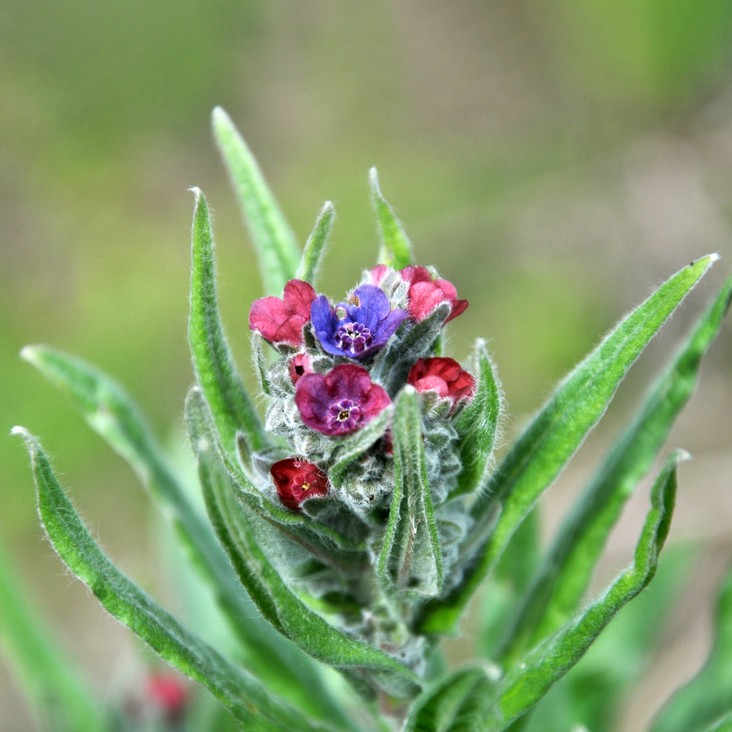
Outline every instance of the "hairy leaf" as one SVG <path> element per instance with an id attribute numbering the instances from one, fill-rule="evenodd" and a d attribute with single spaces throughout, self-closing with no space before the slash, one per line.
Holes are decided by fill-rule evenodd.
<path id="1" fill-rule="evenodd" d="M 267 556 L 258 538 L 262 531 L 261 517 L 244 509 L 237 497 L 237 491 L 203 422 L 206 418 L 199 397 L 194 390 L 187 401 L 188 419 L 207 506 L 214 527 L 241 581 L 262 614 L 275 628 L 312 656 L 337 668 L 370 678 L 396 696 L 413 694 L 418 685 L 417 679 L 407 668 L 387 655 L 348 636 L 328 623 L 296 596 Z"/>
<path id="2" fill-rule="evenodd" d="M 437 596 L 442 589 L 443 579 L 442 553 L 434 515 L 426 469 L 420 406 L 417 391 L 407 385 L 400 393 L 395 410 L 393 429 L 395 478 L 393 495 L 387 529 L 378 561 L 378 572 L 383 584 L 401 591 L 429 597 Z"/>
<path id="3" fill-rule="evenodd" d="M 241 724 L 252 730 L 321 730 L 325 728 L 311 723 L 297 711 L 280 700 L 256 679 L 232 664 L 184 627 L 113 565 L 91 536 L 55 477 L 49 460 L 36 439 L 22 428 L 15 428 L 14 432 L 24 438 L 31 457 L 38 494 L 39 513 L 51 543 L 72 572 L 88 586 L 108 612 L 133 631 L 167 662 L 192 679 L 204 685 Z"/>
<path id="4" fill-rule="evenodd" d="M 515 531 L 541 495 L 553 482 L 605 411 L 617 388 L 629 369 L 665 321 L 719 256 L 708 255 L 682 269 L 663 284 L 644 302 L 619 322 L 593 351 L 566 377 L 513 446 L 492 475 L 487 489 L 471 508 L 475 526 L 464 542 L 465 553 L 470 559 L 463 579 L 449 597 L 425 607 L 422 624 L 424 631 L 442 634 L 454 628 L 464 608 L 482 581 L 495 566 Z M 503 503 L 497 525 L 489 537 L 484 534 L 489 523 L 485 520 L 495 508 L 496 500 Z"/>
<path id="5" fill-rule="evenodd" d="M 526 712 L 578 661 L 619 610 L 645 588 L 655 574 L 660 552 L 668 534 L 676 493 L 676 466 L 687 454 L 677 450 L 667 462 L 653 487 L 651 508 L 645 521 L 632 563 L 601 596 L 589 604 L 578 617 L 566 625 L 553 636 L 531 651 L 512 668 L 500 683 L 500 704 L 505 726 Z"/>
<path id="6" fill-rule="evenodd" d="M 286 282 L 294 277 L 300 258 L 300 251 L 293 233 L 265 180 L 263 175 L 254 157 L 228 115 L 222 108 L 218 107 L 213 110 L 212 121 L 214 135 L 237 196 L 240 207 L 254 245 L 266 294 L 281 296 Z"/>
<path id="7" fill-rule="evenodd" d="M 335 210 L 332 202 L 326 201 L 317 218 L 313 230 L 307 240 L 302 255 L 295 277 L 315 285 L 326 244 L 335 215 Z"/>
<path id="8" fill-rule="evenodd" d="M 461 469 L 457 484 L 450 497 L 471 493 L 481 486 L 490 460 L 495 442 L 501 410 L 501 398 L 500 389 L 484 342 L 481 338 L 475 344 L 475 358 L 478 370 L 477 388 L 473 400 L 464 408 L 455 421 L 455 426 L 458 433 L 458 448 L 460 452 Z"/>
<path id="9" fill-rule="evenodd" d="M 411 244 L 399 220 L 391 207 L 384 197 L 380 189 L 376 168 L 372 168 L 369 172 L 369 181 L 371 189 L 372 201 L 376 212 L 382 243 L 378 259 L 383 263 L 396 269 L 401 269 L 414 263 L 414 259 Z"/>
<path id="10" fill-rule="evenodd" d="M 192 231 L 192 264 L 189 327 L 189 340 L 196 377 L 209 407 L 222 440 L 229 450 L 235 450 L 236 432 L 243 432 L 254 450 L 266 449 L 270 444 L 255 407 L 244 387 L 235 368 L 219 315 L 216 285 L 211 223 L 207 203 L 201 191 L 194 189 L 196 200 Z"/>
<path id="11" fill-rule="evenodd" d="M 179 480 L 164 458 L 156 440 L 139 410 L 122 387 L 109 377 L 83 361 L 43 346 L 28 346 L 22 350 L 22 356 L 69 396 L 92 428 L 102 436 L 118 454 L 127 460 L 156 500 L 164 513 L 169 514 L 177 535 L 193 564 L 209 585 L 234 634 L 240 642 L 243 658 L 275 691 L 282 692 L 311 712 L 323 717 L 332 716 L 334 707 L 324 689 L 319 671 L 308 657 L 297 652 L 256 615 L 248 596 L 243 590 L 210 527 L 192 504 Z M 299 655 L 298 664 L 292 664 L 293 655 Z"/>
<path id="12" fill-rule="evenodd" d="M 429 688 L 416 700 L 404 725 L 403 732 L 476 732 L 480 730 L 486 732 L 497 729 L 497 711 L 495 682 L 490 680 L 485 671 L 479 668 L 466 668 L 454 672 Z"/>
<path id="13" fill-rule="evenodd" d="M 510 662 L 524 650 L 555 631 L 576 610 L 589 583 L 593 569 L 627 499 L 650 467 L 655 456 L 667 438 L 674 420 L 693 392 L 696 385 L 701 360 L 719 331 L 732 296 L 731 279 L 701 318 L 668 369 L 650 392 L 633 422 L 621 436 L 561 528 L 523 604 L 502 657 L 503 662 Z"/>

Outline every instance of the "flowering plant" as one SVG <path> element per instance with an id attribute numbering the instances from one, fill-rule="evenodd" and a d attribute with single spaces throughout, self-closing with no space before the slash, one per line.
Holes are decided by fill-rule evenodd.
<path id="1" fill-rule="evenodd" d="M 708 255 L 681 269 L 617 324 L 559 386 L 499 462 L 493 456 L 502 413 L 501 391 L 485 342 L 479 339 L 465 364 L 443 354 L 443 327 L 468 308 L 453 284 L 430 267 L 415 265 L 409 240 L 371 173 L 371 191 L 382 240 L 379 261 L 342 300 L 333 302 L 314 287 L 334 213 L 326 202 L 301 253 L 254 161 L 226 114 L 216 109 L 213 127 L 256 244 L 267 295 L 254 302 L 248 315 L 256 370 L 267 407 L 263 420 L 239 377 L 219 318 L 209 211 L 203 194 L 195 189 L 189 336 L 196 381 L 186 400 L 186 418 L 208 518 L 199 514 L 123 389 L 92 367 L 44 346 L 26 347 L 22 355 L 70 395 L 92 426 L 133 465 L 156 500 L 171 514 L 183 544 L 213 593 L 232 633 L 231 645 L 219 648 L 179 622 L 112 564 L 91 536 L 57 480 L 39 440 L 18 427 L 32 457 L 40 515 L 51 542 L 70 569 L 88 585 L 106 609 L 139 636 L 165 661 L 210 691 L 238 728 L 249 730 L 321 730 L 489 731 L 528 729 L 547 692 L 574 667 L 617 612 L 649 585 L 669 529 L 681 451 L 673 452 L 660 470 L 632 563 L 598 598 L 584 600 L 592 571 L 624 503 L 661 449 L 674 419 L 692 391 L 700 361 L 720 327 L 732 293 L 731 280 L 707 310 L 600 467 L 545 554 L 537 550 L 532 509 L 598 421 L 631 365 L 717 257 Z M 84 688 L 31 663 L 29 646 L 18 641 L 15 655 L 48 694 L 42 696 L 58 730 L 107 730 L 115 725 Z M 701 707 L 693 696 L 715 669 L 713 660 L 658 714 L 655 732 L 706 729 L 732 710 L 727 689 L 710 695 Z M 474 593 L 489 579 L 499 588 L 508 575 L 512 595 L 485 594 L 485 638 L 475 663 L 450 670 L 440 652 L 439 639 L 454 632 Z M 157 682 L 154 696 L 167 712 L 157 721 L 161 727 L 186 724 L 188 693 Z M 23 636 L 23 612 L 17 612 L 17 637 Z M 732 603 L 732 587 L 725 588 L 721 603 Z"/>

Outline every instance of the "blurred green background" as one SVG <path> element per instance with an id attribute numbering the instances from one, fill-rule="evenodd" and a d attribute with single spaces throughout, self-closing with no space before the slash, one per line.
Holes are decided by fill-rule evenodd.
<path id="1" fill-rule="evenodd" d="M 175 594 L 157 578 L 148 506 L 130 471 L 83 424 L 67 402 L 16 356 L 25 343 L 44 342 L 90 360 L 121 380 L 144 406 L 158 434 L 180 444 L 182 400 L 191 378 L 186 342 L 188 238 L 194 184 L 204 189 L 215 214 L 223 311 L 231 339 L 248 377 L 248 303 L 261 294 L 251 250 L 209 132 L 210 109 L 218 103 L 227 109 L 251 145 L 294 228 L 303 242 L 323 200 L 333 199 L 338 215 L 321 287 L 337 297 L 373 262 L 378 242 L 368 199 L 367 168 L 377 165 L 383 190 L 411 235 L 421 262 L 435 264 L 472 306 L 451 328 L 450 354 L 463 358 L 475 336 L 486 336 L 499 368 L 511 416 L 504 427 L 507 440 L 560 378 L 618 317 L 685 262 L 715 249 L 726 255 L 639 365 L 599 433 L 589 440 L 573 470 L 545 501 L 548 530 L 663 358 L 730 269 L 732 208 L 732 4 L 727 0 L 478 0 L 330 1 L 113 2 L 4 0 L 0 7 L 0 412 L 5 433 L 17 423 L 40 435 L 83 513 L 120 565 L 159 595 Z M 22 445 L 10 437 L 0 439 L 0 536 L 35 600 L 106 695 L 131 666 L 135 645 L 63 571 L 37 527 L 31 477 Z M 673 436 L 697 458 L 681 471 L 681 498 L 672 540 L 701 543 L 709 581 L 697 578 L 696 596 L 704 598 L 732 552 L 730 333 L 729 326 L 703 369 L 703 385 Z M 643 689 L 647 705 L 657 704 L 703 655 L 704 613 L 695 604 L 676 620 L 691 638 L 681 649 Z M 29 722 L 6 668 L 0 665 L 0 714 L 5 732 L 27 729 Z M 636 528 L 633 505 L 609 552 L 608 572 L 623 566 Z"/>

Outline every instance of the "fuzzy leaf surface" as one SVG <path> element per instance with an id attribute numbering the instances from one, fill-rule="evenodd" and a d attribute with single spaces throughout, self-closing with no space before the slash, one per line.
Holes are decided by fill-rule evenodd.
<path id="1" fill-rule="evenodd" d="M 455 488 L 451 494 L 452 497 L 471 493 L 480 487 L 486 472 L 494 447 L 501 411 L 501 398 L 500 389 L 484 341 L 481 339 L 476 342 L 475 355 L 478 370 L 477 389 L 473 399 L 461 412 L 455 422 L 455 426 L 458 433 L 458 446 L 462 468 Z"/>
<path id="2" fill-rule="evenodd" d="M 266 294 L 281 296 L 286 282 L 294 277 L 300 260 L 300 253 L 297 241 L 262 173 L 256 160 L 225 110 L 218 107 L 213 110 L 212 121 L 214 135 L 234 189 L 246 224 L 254 245 Z"/>
<path id="3" fill-rule="evenodd" d="M 335 210 L 332 202 L 326 201 L 318 215 L 313 229 L 307 240 L 296 272 L 295 277 L 315 285 L 328 238 L 335 215 Z"/>
<path id="4" fill-rule="evenodd" d="M 208 583 L 234 634 L 241 643 L 243 655 L 249 667 L 256 671 L 272 688 L 289 696 L 309 711 L 323 717 L 332 716 L 334 708 L 320 680 L 320 674 L 306 655 L 300 654 L 297 665 L 292 663 L 293 654 L 298 653 L 256 615 L 249 598 L 243 590 L 210 527 L 188 497 L 185 490 L 163 456 L 155 438 L 137 406 L 118 383 L 97 369 L 76 358 L 43 346 L 30 346 L 23 349 L 22 355 L 53 383 L 69 396 L 91 427 L 119 454 L 129 463 L 165 513 L 170 515 L 177 536 L 195 567 Z"/>
<path id="5" fill-rule="evenodd" d="M 502 657 L 501 663 L 510 663 L 524 650 L 558 629 L 577 608 L 589 583 L 594 567 L 627 499 L 651 466 L 653 460 L 667 438 L 676 417 L 695 390 L 701 360 L 719 332 L 732 297 L 731 279 L 700 319 L 667 370 L 653 387 L 632 423 L 620 437 L 560 529 L 525 599 Z"/>
<path id="6" fill-rule="evenodd" d="M 478 668 L 467 668 L 458 670 L 429 688 L 416 700 L 403 728 L 403 732 L 475 732 L 479 730 L 486 732 L 497 729 L 496 712 L 496 697 L 495 682 L 491 681 L 483 670 Z"/>
<path id="7" fill-rule="evenodd" d="M 676 465 L 687 455 L 679 450 L 670 457 L 655 483 L 652 491 L 651 508 L 646 518 L 631 566 L 624 571 L 601 596 L 589 604 L 577 618 L 567 624 L 553 636 L 534 649 L 510 670 L 499 685 L 500 706 L 504 721 L 504 728 L 531 708 L 571 668 L 575 665 L 619 610 L 642 591 L 652 579 L 657 567 L 659 555 L 668 534 L 676 493 Z"/>
<path id="8" fill-rule="evenodd" d="M 666 320 L 719 256 L 708 255 L 685 267 L 660 286 L 651 296 L 619 322 L 590 354 L 566 377 L 509 451 L 492 475 L 487 490 L 471 509 L 476 526 L 464 542 L 465 554 L 475 556 L 467 565 L 464 579 L 448 598 L 425 608 L 422 623 L 423 630 L 433 633 L 449 632 L 455 627 L 464 608 L 482 581 L 495 566 L 515 531 L 541 495 L 553 482 L 605 411 L 617 388 L 629 369 Z M 502 502 L 501 513 L 495 528 L 489 537 L 485 536 L 486 519 L 495 508 L 496 501 Z"/>
<path id="9" fill-rule="evenodd" d="M 235 450 L 237 432 L 244 432 L 253 450 L 261 450 L 269 447 L 269 441 L 253 402 L 247 393 L 236 370 L 220 319 L 216 283 L 213 241 L 210 216 L 206 200 L 201 191 L 195 189 L 196 203 L 194 211 L 192 233 L 192 260 L 189 329 L 189 341 L 196 377 L 211 411 L 217 429 L 227 449 Z"/>
<path id="10" fill-rule="evenodd" d="M 397 270 L 415 263 L 410 241 L 399 220 L 381 192 L 376 168 L 372 168 L 369 172 L 369 180 L 373 204 L 376 212 L 382 243 L 379 255 L 379 261 Z"/>
<path id="11" fill-rule="evenodd" d="M 71 571 L 89 587 L 107 611 L 140 637 L 164 660 L 187 676 L 206 687 L 243 727 L 256 731 L 301 729 L 314 732 L 325 728 L 310 723 L 302 714 L 278 699 L 256 679 L 232 664 L 184 627 L 113 565 L 91 536 L 54 475 L 50 462 L 36 439 L 24 430 L 16 428 L 15 432 L 23 437 L 30 454 L 37 488 L 39 513 L 51 543 Z"/>
<path id="12" fill-rule="evenodd" d="M 186 402 L 192 441 L 199 463 L 199 472 L 211 521 L 243 585 L 262 614 L 276 629 L 313 657 L 344 671 L 356 673 L 374 680 L 395 696 L 414 694 L 418 687 L 417 678 L 405 666 L 383 653 L 346 635 L 326 621 L 297 597 L 269 559 L 259 539 L 270 529 L 256 514 L 246 511 L 238 499 L 236 487 L 203 423 L 206 417 L 200 400 L 193 391 Z"/>
<path id="13" fill-rule="evenodd" d="M 396 406 L 393 425 L 394 461 L 395 471 L 394 490 L 386 533 L 378 561 L 378 572 L 383 584 L 401 591 L 421 596 L 434 597 L 441 591 L 443 580 L 442 554 L 427 477 L 420 405 L 417 391 L 410 387 L 405 387 L 400 394 Z"/>

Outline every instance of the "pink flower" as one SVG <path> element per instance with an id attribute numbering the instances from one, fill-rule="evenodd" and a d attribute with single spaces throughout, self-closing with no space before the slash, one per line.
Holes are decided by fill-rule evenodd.
<path id="1" fill-rule="evenodd" d="M 334 367 L 328 374 L 312 373 L 303 375 L 298 381 L 295 394 L 295 401 L 303 422 L 310 428 L 330 436 L 341 436 L 349 434 L 359 429 L 372 420 L 392 402 L 382 386 L 372 382 L 367 370 L 354 364 L 345 364 Z"/>
<path id="2" fill-rule="evenodd" d="M 422 266 L 407 266 L 400 271 L 401 277 L 410 284 L 408 292 L 408 312 L 417 321 L 424 319 L 431 311 L 441 303 L 447 301 L 451 303 L 451 311 L 445 322 L 447 322 L 462 313 L 468 306 L 468 300 L 457 299 L 457 292 L 455 286 L 447 280 L 441 279 L 433 279 L 429 270 Z"/>
<path id="3" fill-rule="evenodd" d="M 304 281 L 293 279 L 285 284 L 283 298 L 269 296 L 258 299 L 253 302 L 249 315 L 249 328 L 258 332 L 270 343 L 282 343 L 294 346 L 303 345 L 303 327 L 310 319 L 310 307 L 316 296 L 316 292 L 310 284 Z"/>
<path id="4" fill-rule="evenodd" d="M 434 391 L 442 398 L 449 398 L 456 404 L 463 400 L 469 400 L 473 396 L 475 388 L 475 379 L 470 373 L 464 370 L 456 360 L 446 357 L 432 357 L 434 358 L 419 359 L 410 370 L 406 381 L 410 384 L 419 392 Z"/>
<path id="5" fill-rule="evenodd" d="M 270 473 L 275 483 L 279 499 L 286 507 L 296 511 L 300 510 L 300 504 L 307 499 L 326 495 L 329 489 L 326 475 L 313 463 L 292 458 L 286 458 L 275 463 L 271 466 Z"/>

